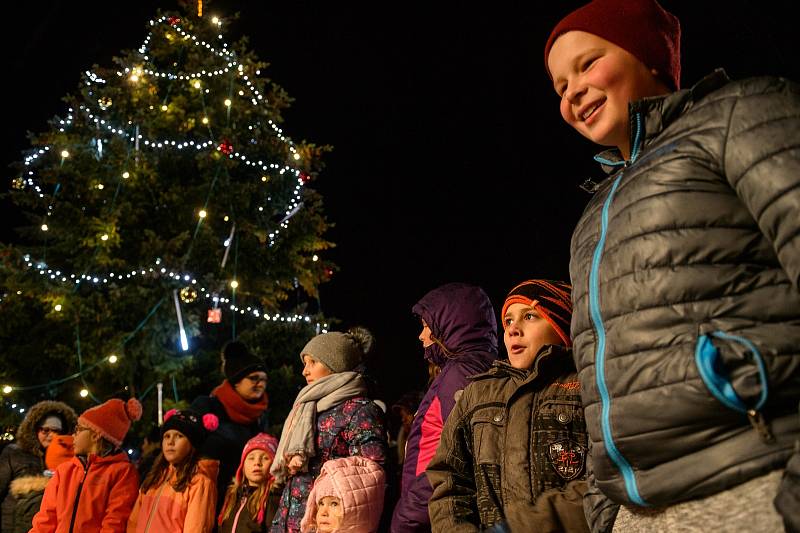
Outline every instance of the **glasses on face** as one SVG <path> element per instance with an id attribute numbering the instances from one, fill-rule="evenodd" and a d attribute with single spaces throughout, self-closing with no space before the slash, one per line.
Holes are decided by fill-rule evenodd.
<path id="1" fill-rule="evenodd" d="M 81 432 L 87 430 L 89 430 L 89 428 L 83 426 L 77 425 L 76 426 L 73 433 L 75 435 L 76 435 Z"/>
<path id="2" fill-rule="evenodd" d="M 56 435 L 60 435 L 62 434 L 62 430 L 53 428 L 45 427 L 39 427 L 38 429 L 38 433 L 45 435 L 53 434 Z"/>
<path id="3" fill-rule="evenodd" d="M 246 376 L 246 380 L 247 379 L 254 384 L 263 383 L 267 383 L 267 377 L 265 376 L 253 375 Z"/>

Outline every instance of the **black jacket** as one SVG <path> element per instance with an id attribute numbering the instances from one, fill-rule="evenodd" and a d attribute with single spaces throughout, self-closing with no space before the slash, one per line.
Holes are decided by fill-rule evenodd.
<path id="1" fill-rule="evenodd" d="M 608 152 L 597 158 L 608 168 L 618 168 L 593 196 L 572 236 L 570 266 L 574 306 L 572 337 L 590 439 L 595 487 L 616 503 L 663 506 L 720 491 L 786 465 L 800 431 L 796 412 L 800 391 L 800 86 L 784 79 L 758 78 L 732 82 L 719 70 L 690 89 L 631 103 L 632 157 L 628 163 Z M 588 509 L 598 511 L 607 507 L 589 498 Z"/>
<path id="2" fill-rule="evenodd" d="M 202 446 L 201 455 L 220 461 L 217 483 L 218 489 L 218 500 L 216 510 L 218 516 L 221 509 L 227 487 L 232 480 L 239 466 L 242 452 L 247 441 L 261 432 L 267 432 L 267 415 L 266 410 L 256 422 L 248 425 L 239 424 L 231 420 L 219 399 L 210 395 L 197 397 L 190 407 L 201 415 L 211 413 L 217 416 L 219 420 L 219 425 L 217 429 L 209 434 Z"/>
<path id="3" fill-rule="evenodd" d="M 26 526 L 14 523 L 21 520 L 27 522 L 27 529 L 30 529 L 32 518 L 38 508 L 32 509 L 33 513 L 17 512 L 17 496 L 24 496 L 25 501 L 38 497 L 38 493 L 42 492 L 46 481 L 43 474 L 46 467 L 44 461 L 44 451 L 38 440 L 37 430 L 43 419 L 50 414 L 58 414 L 66 425 L 65 432 L 71 433 L 77 421 L 76 413 L 64 403 L 55 401 L 43 401 L 32 406 L 17 431 L 15 442 L 5 447 L 0 455 L 0 501 L 2 501 L 2 515 L 0 519 L 0 532 L 11 533 Z M 15 479 L 27 478 L 23 481 L 19 481 L 16 492 L 11 490 L 11 484 Z"/>

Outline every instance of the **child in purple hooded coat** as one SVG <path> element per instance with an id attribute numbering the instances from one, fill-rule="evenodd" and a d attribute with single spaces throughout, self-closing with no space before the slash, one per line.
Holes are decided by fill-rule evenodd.
<path id="1" fill-rule="evenodd" d="M 411 310 L 420 317 L 423 329 L 419 336 L 424 348 L 425 359 L 442 369 L 432 382 L 420 405 L 409 434 L 403 467 L 401 497 L 394 510 L 391 527 L 393 533 L 430 532 L 428 501 L 432 493 L 431 485 L 425 475 L 425 469 L 435 454 L 444 424 L 455 404 L 456 394 L 466 386 L 468 376 L 485 372 L 497 357 L 497 326 L 493 307 L 487 295 L 480 287 L 459 283 L 450 283 L 430 291 Z"/>

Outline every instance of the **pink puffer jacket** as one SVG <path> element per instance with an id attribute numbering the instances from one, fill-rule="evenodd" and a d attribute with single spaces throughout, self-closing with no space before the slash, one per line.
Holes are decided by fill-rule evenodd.
<path id="1" fill-rule="evenodd" d="M 316 531 L 315 521 L 317 510 L 317 502 L 326 496 L 334 496 L 340 499 L 343 515 L 340 527 L 336 529 L 336 533 L 376 533 L 383 508 L 385 484 L 385 475 L 381 466 L 371 460 L 357 456 L 335 459 L 325 462 L 315 482 L 307 500 L 306 511 L 301 523 L 301 533 L 310 533 Z"/>

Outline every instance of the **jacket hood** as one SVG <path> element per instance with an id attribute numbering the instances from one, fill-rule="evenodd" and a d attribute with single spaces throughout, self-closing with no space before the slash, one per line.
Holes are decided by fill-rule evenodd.
<path id="1" fill-rule="evenodd" d="M 37 428 L 46 416 L 53 414 L 58 415 L 66 425 L 65 428 L 65 433 L 72 433 L 77 421 L 77 417 L 75 411 L 65 403 L 56 401 L 43 401 L 34 405 L 29 409 L 28 413 L 18 429 L 16 436 L 17 445 L 22 449 L 39 457 L 43 457 L 44 453 L 38 440 L 37 433 Z"/>
<path id="2" fill-rule="evenodd" d="M 372 533 L 377 531 L 384 502 L 385 474 L 380 465 L 368 459 L 358 456 L 328 460 L 323 466 L 308 497 L 305 514 L 301 523 L 301 532 L 311 532 L 316 522 L 317 502 L 326 496 L 334 496 L 340 499 L 342 507 L 342 517 L 340 527 L 336 529 L 337 533 Z"/>
<path id="3" fill-rule="evenodd" d="M 35 476 L 25 476 L 14 479 L 9 486 L 9 491 L 14 497 L 18 499 L 29 494 L 43 492 L 45 489 L 48 481 L 52 478 L 40 475 Z"/>
<path id="4" fill-rule="evenodd" d="M 498 345 L 497 336 L 497 326 L 494 309 L 486 293 L 479 287 L 462 283 L 450 283 L 431 290 L 413 306 L 412 312 L 421 317 L 430 328 L 433 336 L 455 357 L 473 353 L 488 353 L 492 355 L 491 360 L 496 357 Z M 449 358 L 440 344 L 435 343 L 425 349 L 425 358 L 438 366 L 443 366 Z"/>

